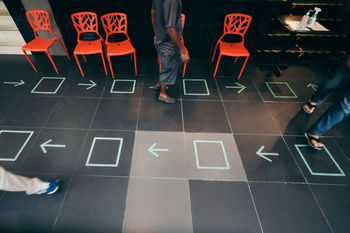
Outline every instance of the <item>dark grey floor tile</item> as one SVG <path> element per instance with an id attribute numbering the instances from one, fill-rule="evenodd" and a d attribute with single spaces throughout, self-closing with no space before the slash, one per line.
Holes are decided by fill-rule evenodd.
<path id="1" fill-rule="evenodd" d="M 249 101 L 260 101 L 262 100 L 252 81 L 248 77 L 244 77 L 238 81 L 236 79 L 230 78 L 216 78 L 221 95 L 223 100 Z"/>
<path id="2" fill-rule="evenodd" d="M 103 97 L 124 98 L 127 99 L 135 98 L 139 99 L 141 96 L 142 90 L 142 86 L 143 78 L 140 76 L 137 77 L 133 75 L 120 75 L 114 79 L 109 78 L 106 82 L 105 89 L 103 95 Z"/>
<path id="3" fill-rule="evenodd" d="M 349 216 L 350 202 L 349 198 L 350 194 L 350 186 L 337 186 L 315 185 L 311 185 L 312 190 L 314 193 L 327 219 L 331 226 L 334 233 L 347 233 L 350 228 Z"/>
<path id="4" fill-rule="evenodd" d="M 21 72 L 26 72 L 34 74 L 36 73 L 24 55 L 6 55 L 2 54 L 0 57 L 0 69 L 2 73 L 13 73 L 19 70 L 23 71 Z M 30 56 L 30 58 L 35 65 L 36 65 L 38 61 L 38 57 L 36 56 Z M 52 65 L 51 66 L 53 69 Z M 37 69 L 39 68 L 38 66 Z"/>
<path id="5" fill-rule="evenodd" d="M 59 100 L 47 122 L 46 127 L 74 128 L 83 128 L 88 129 L 92 120 L 95 110 L 99 100 L 94 98 L 95 99 L 79 98 L 64 97 Z"/>
<path id="6" fill-rule="evenodd" d="M 335 140 L 338 145 L 343 153 L 344 153 L 349 161 L 350 161 L 350 138 L 336 138 Z"/>
<path id="7" fill-rule="evenodd" d="M 278 233 L 282 232 L 287 233 L 296 233 L 294 232 L 305 233 L 315 232 L 324 233 L 332 233 L 324 218 L 308 186 L 301 184 L 285 184 L 263 183 L 250 183 L 251 190 L 264 232 L 274 233 Z"/>
<path id="8" fill-rule="evenodd" d="M 81 72 L 76 72 L 70 76 L 65 82 L 66 82 L 65 88 L 62 94 L 62 96 L 83 97 L 100 97 L 104 88 L 107 79 L 111 79 L 102 74 L 94 74 L 89 76 L 91 77 L 87 78 L 83 78 L 80 73 Z"/>
<path id="9" fill-rule="evenodd" d="M 224 133 L 231 133 L 230 127 L 226 116 L 224 107 L 221 101 L 183 101 L 183 109 L 185 132 L 201 132 Z"/>
<path id="10" fill-rule="evenodd" d="M 305 182 L 305 181 L 300 171 L 281 136 L 268 136 L 246 135 L 234 135 L 242 161 L 249 181 L 270 181 L 293 182 Z"/>
<path id="11" fill-rule="evenodd" d="M 123 176 L 129 176 L 130 173 L 132 156 L 135 137 L 135 132 L 129 131 L 89 131 L 80 160 L 77 165 L 76 173 L 86 175 L 100 175 Z"/>
<path id="12" fill-rule="evenodd" d="M 1 219 L 0 224 L 0 231 L 8 233 L 13 232 L 52 232 L 53 227 L 57 216 L 66 190 L 69 182 L 69 178 L 64 176 L 42 176 L 41 174 L 38 178 L 43 180 L 60 179 L 60 187 L 56 193 L 52 195 L 27 195 L 23 192 L 6 192 L 3 198 L 0 202 L 0 215 Z M 25 175 L 31 177 L 36 177 L 35 175 Z"/>
<path id="13" fill-rule="evenodd" d="M 125 208 L 126 197 L 128 182 L 128 178 L 108 177 L 96 177 L 89 176 L 85 177 L 73 177 L 72 181 L 67 194 L 54 231 L 55 232 L 122 232 L 122 228 Z"/>
<path id="14" fill-rule="evenodd" d="M 139 110 L 140 100 L 136 99 L 102 99 L 100 103 L 96 113 L 91 127 L 95 129 L 103 129 L 124 130 L 135 130 L 136 128 L 137 121 Z"/>
<path id="15" fill-rule="evenodd" d="M 210 60 L 207 58 L 194 58 L 192 57 L 190 61 L 187 65 L 185 76 L 185 78 L 187 78 L 197 76 L 211 76 L 212 78 L 212 74 L 210 64 Z M 182 76 L 182 71 L 183 65 L 182 65 L 180 70 Z"/>
<path id="16" fill-rule="evenodd" d="M 26 97 L 21 98 L 18 103 L 14 106 L 7 116 L 2 122 L 3 125 L 10 126 L 20 126 L 39 127 L 44 124 L 55 105 L 58 99 L 54 97 Z"/>
<path id="17" fill-rule="evenodd" d="M 33 81 L 29 86 L 30 86 L 28 90 L 25 94 L 25 95 L 30 96 L 47 97 L 45 96 L 61 96 L 65 88 L 66 88 L 67 80 L 69 80 L 71 75 L 69 74 L 61 74 L 57 75 L 57 74 L 50 75 L 46 74 L 42 74 L 42 75 Z"/>
<path id="18" fill-rule="evenodd" d="M 112 78 L 108 63 L 106 57 L 105 59 L 105 63 L 107 71 L 107 75 L 105 75 L 105 72 L 101 56 L 101 54 L 93 54 L 91 55 L 86 55 L 85 58 L 86 56 L 87 63 L 85 63 L 83 57 L 78 55 L 79 62 L 80 64 L 86 79 L 88 79 L 92 78 L 97 74 L 104 76 L 107 78 Z M 81 75 L 80 71 L 74 57 L 73 57 L 75 64 L 75 71 Z M 83 78 L 82 75 L 81 78 Z"/>
<path id="19" fill-rule="evenodd" d="M 0 110 L 1 108 L 0 115 L 0 124 L 1 126 L 1 121 L 8 115 L 10 111 L 18 102 L 20 98 L 21 97 L 12 96 L 10 97 L 5 97 L 0 99 Z"/>
<path id="20" fill-rule="evenodd" d="M 222 56 L 217 71 L 216 77 L 218 78 L 222 76 L 229 77 L 230 77 L 235 80 L 237 80 L 244 63 L 245 58 L 238 58 L 237 62 L 235 64 L 235 57 L 226 56 Z M 249 74 L 247 71 L 250 65 L 250 61 L 248 59 L 248 63 L 243 71 L 241 78 L 243 79 Z M 212 69 L 212 76 L 214 74 L 216 63 L 217 65 L 218 51 L 214 60 L 211 67 Z"/>
<path id="21" fill-rule="evenodd" d="M 257 233 L 261 231 L 254 207 L 248 187 L 246 182 L 225 182 L 203 181 L 190 180 L 190 188 L 192 212 L 193 230 L 194 233 L 203 233 L 236 232 Z"/>
<path id="22" fill-rule="evenodd" d="M 10 73 L 1 74 L 0 77 L 0 96 L 19 96 L 27 94 L 29 94 L 31 90 L 32 84 L 36 80 L 40 77 L 40 74 L 36 73 L 35 73 L 34 69 L 32 74 L 32 72 L 18 72 L 18 70 Z"/>
<path id="23" fill-rule="evenodd" d="M 304 102 L 310 98 L 316 89 L 320 82 L 320 79 L 313 79 L 307 78 L 301 79 L 279 78 L 267 78 L 269 77 L 259 78 L 255 77 L 253 80 L 260 93 L 265 101 L 271 101 L 294 102 Z"/>
<path id="24" fill-rule="evenodd" d="M 321 139 L 325 146 L 325 148 L 319 151 L 312 148 L 307 144 L 305 137 L 298 137 L 286 136 L 285 138 L 290 149 L 299 166 L 304 174 L 308 182 L 313 183 L 341 184 L 350 184 L 350 162 L 346 158 L 332 139 L 333 138 L 323 138 Z"/>
<path id="25" fill-rule="evenodd" d="M 11 171 L 16 171 L 25 158 L 28 152 L 39 133 L 39 129 L 25 128 L 1 128 L 0 131 L 0 166 Z"/>
<path id="26" fill-rule="evenodd" d="M 233 133 L 241 133 L 264 134 L 279 134 L 278 126 L 274 121 L 265 104 L 258 102 L 228 102 L 224 102 L 227 113 L 232 127 Z"/>
<path id="27" fill-rule="evenodd" d="M 304 104 L 294 103 L 267 103 L 265 104 L 270 113 L 272 114 L 273 118 L 278 125 L 281 132 L 285 135 L 303 135 L 322 115 L 326 110 L 329 105 L 325 105 L 321 107 L 320 106 L 316 109 L 312 115 L 305 113 L 302 108 Z"/>
<path id="28" fill-rule="evenodd" d="M 207 100 L 220 100 L 221 98 L 215 81 L 213 77 L 201 75 L 190 75 L 185 78 L 180 80 L 181 84 L 181 87 L 180 85 L 182 99 Z"/>
<path id="29" fill-rule="evenodd" d="M 160 131 L 183 131 L 182 119 L 181 108 L 181 104 L 179 100 L 174 104 L 168 104 L 162 103 L 156 100 L 152 100 L 142 99 L 139 118 L 137 130 Z"/>
<path id="30" fill-rule="evenodd" d="M 22 165 L 21 166 L 20 170 L 24 172 L 44 173 L 63 174 L 71 174 L 79 158 L 87 131 L 61 130 L 53 130 L 44 129 L 40 133 Z"/>

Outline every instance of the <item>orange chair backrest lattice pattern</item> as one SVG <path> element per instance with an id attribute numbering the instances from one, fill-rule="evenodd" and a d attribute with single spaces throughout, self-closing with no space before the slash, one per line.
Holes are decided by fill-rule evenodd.
<path id="1" fill-rule="evenodd" d="M 108 39 L 111 34 L 120 33 L 121 33 L 125 34 L 128 39 L 130 40 L 129 36 L 127 34 L 127 17 L 125 13 L 111 13 L 109 14 L 104 15 L 101 17 L 101 21 L 104 29 L 106 33 L 106 43 L 108 43 Z"/>
<path id="2" fill-rule="evenodd" d="M 31 11 L 27 11 L 26 14 L 27 19 L 30 25 L 34 31 L 35 37 L 37 37 L 36 31 L 45 30 L 52 32 L 49 14 L 47 11 L 38 10 L 35 10 Z"/>
<path id="3" fill-rule="evenodd" d="M 244 35 L 248 29 L 251 22 L 252 17 L 248 15 L 242 14 L 229 14 L 225 16 L 224 27 L 224 34 L 237 34 L 242 36 L 244 41 Z"/>
<path id="4" fill-rule="evenodd" d="M 92 32 L 96 33 L 101 39 L 102 39 L 98 32 L 98 25 L 97 18 L 97 14 L 92 12 L 78 12 L 80 13 L 75 13 L 71 15 L 72 21 L 75 28 L 78 33 L 78 42 L 80 39 L 79 40 L 80 36 L 81 33 Z"/>

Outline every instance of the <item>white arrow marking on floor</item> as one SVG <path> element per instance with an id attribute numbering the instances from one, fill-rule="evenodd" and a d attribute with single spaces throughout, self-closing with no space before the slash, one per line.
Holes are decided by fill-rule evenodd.
<path id="1" fill-rule="evenodd" d="M 45 147 L 56 147 L 63 148 L 67 146 L 65 145 L 49 144 L 52 140 L 52 139 L 49 140 L 41 144 L 40 146 L 42 150 L 46 155 L 47 151 Z"/>
<path id="2" fill-rule="evenodd" d="M 240 93 L 247 87 L 237 82 L 234 83 L 238 86 L 226 86 L 227 89 L 240 89 L 237 93 L 239 94 Z"/>
<path id="3" fill-rule="evenodd" d="M 260 148 L 256 153 L 257 155 L 265 159 L 270 162 L 271 162 L 273 161 L 265 156 L 279 156 L 279 153 L 264 153 L 260 152 L 265 148 L 265 146 L 261 146 Z"/>
<path id="4" fill-rule="evenodd" d="M 168 151 L 168 149 L 154 149 L 154 148 L 156 145 L 156 143 L 155 143 L 147 150 L 155 156 L 158 157 L 160 156 L 156 153 L 154 152 L 157 151 Z"/>
<path id="5" fill-rule="evenodd" d="M 97 86 L 97 84 L 91 80 L 90 81 L 89 79 L 90 83 L 79 83 L 78 85 L 85 86 L 89 86 L 89 87 L 85 89 L 88 90 L 96 86 Z"/>
<path id="6" fill-rule="evenodd" d="M 10 84 L 15 86 L 16 87 L 24 84 L 26 83 L 22 80 L 18 81 L 20 82 L 3 82 L 3 84 Z"/>
<path id="7" fill-rule="evenodd" d="M 318 86 L 314 84 L 310 83 L 306 86 L 309 87 L 311 87 L 315 92 L 317 90 Z"/>

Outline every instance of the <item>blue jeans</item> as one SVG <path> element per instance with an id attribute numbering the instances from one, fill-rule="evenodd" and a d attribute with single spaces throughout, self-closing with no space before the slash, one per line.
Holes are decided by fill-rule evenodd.
<path id="1" fill-rule="evenodd" d="M 312 135 L 322 136 L 324 133 L 336 124 L 340 122 L 346 118 L 350 113 L 350 68 L 347 62 L 350 57 L 349 55 L 335 74 L 331 79 L 327 80 L 323 83 L 320 86 L 310 99 L 313 102 L 317 104 L 321 103 L 329 94 L 337 89 L 341 86 L 346 86 L 348 89 L 343 97 L 339 102 L 334 105 L 313 125 L 307 132 Z"/>

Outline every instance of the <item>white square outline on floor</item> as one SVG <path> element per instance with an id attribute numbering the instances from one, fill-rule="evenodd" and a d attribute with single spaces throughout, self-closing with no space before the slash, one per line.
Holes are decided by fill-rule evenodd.
<path id="1" fill-rule="evenodd" d="M 324 144 L 323 148 L 336 166 L 340 172 L 341 173 L 326 173 L 314 172 L 309 165 L 299 148 L 302 147 L 310 147 L 309 145 L 305 144 L 295 144 L 295 146 L 298 152 L 306 166 L 311 174 L 311 175 L 318 176 L 346 176 L 345 174 L 336 161 L 328 150 Z"/>
<path id="2" fill-rule="evenodd" d="M 200 96 L 210 96 L 210 92 L 208 87 L 206 79 L 183 79 L 183 85 L 184 95 Z M 186 86 L 185 82 L 187 81 L 204 81 L 205 86 L 206 88 L 206 92 L 208 93 L 187 93 Z"/>
<path id="3" fill-rule="evenodd" d="M 128 94 L 134 94 L 136 84 L 136 80 L 128 80 L 125 79 L 121 80 L 113 80 L 113 83 L 111 88 L 110 93 Z M 119 81 L 122 82 L 133 82 L 133 86 L 132 91 L 113 91 L 115 83 Z"/>
<path id="4" fill-rule="evenodd" d="M 3 133 L 17 133 L 30 134 L 29 136 L 24 143 L 14 158 L 0 158 L 0 161 L 16 161 L 19 156 L 22 152 L 23 148 L 24 149 L 26 145 L 27 144 L 34 133 L 34 131 L 25 131 L 9 130 L 0 130 L 0 134 Z"/>
<path id="5" fill-rule="evenodd" d="M 36 85 L 31 92 L 31 93 L 38 94 L 56 94 L 57 92 L 58 91 L 65 80 L 67 78 L 63 77 L 42 77 L 38 83 Z M 56 80 L 54 79 L 59 80 L 61 80 L 61 82 L 58 86 L 54 92 L 39 92 L 34 90 L 40 85 L 40 83 L 45 79 L 49 79 L 54 80 L 52 79 Z"/>
<path id="6" fill-rule="evenodd" d="M 272 94 L 274 98 L 298 98 L 298 97 L 293 90 L 289 85 L 287 82 L 265 82 L 265 83 Z M 282 84 L 286 85 L 293 95 L 294 96 L 279 96 L 275 95 L 275 94 L 272 89 L 271 90 L 270 84 Z"/>
<path id="7" fill-rule="evenodd" d="M 94 137 L 93 142 L 91 146 L 87 160 L 85 166 L 103 167 L 118 167 L 119 163 L 120 156 L 123 142 L 123 138 L 119 138 L 103 137 Z M 90 160 L 93 149 L 97 140 L 99 140 L 120 141 L 117 158 L 115 164 L 104 164 L 90 163 Z"/>
<path id="8" fill-rule="evenodd" d="M 223 141 L 219 141 L 203 140 L 195 140 L 193 141 L 194 145 L 194 150 L 196 159 L 196 163 L 197 169 L 203 169 L 220 170 L 229 170 L 230 168 L 230 164 L 229 166 L 228 160 L 224 146 Z M 224 155 L 226 165 L 225 167 L 221 166 L 216 167 L 208 166 L 200 166 L 199 161 L 199 157 L 197 148 L 197 144 L 195 143 L 216 143 L 220 144 Z"/>

